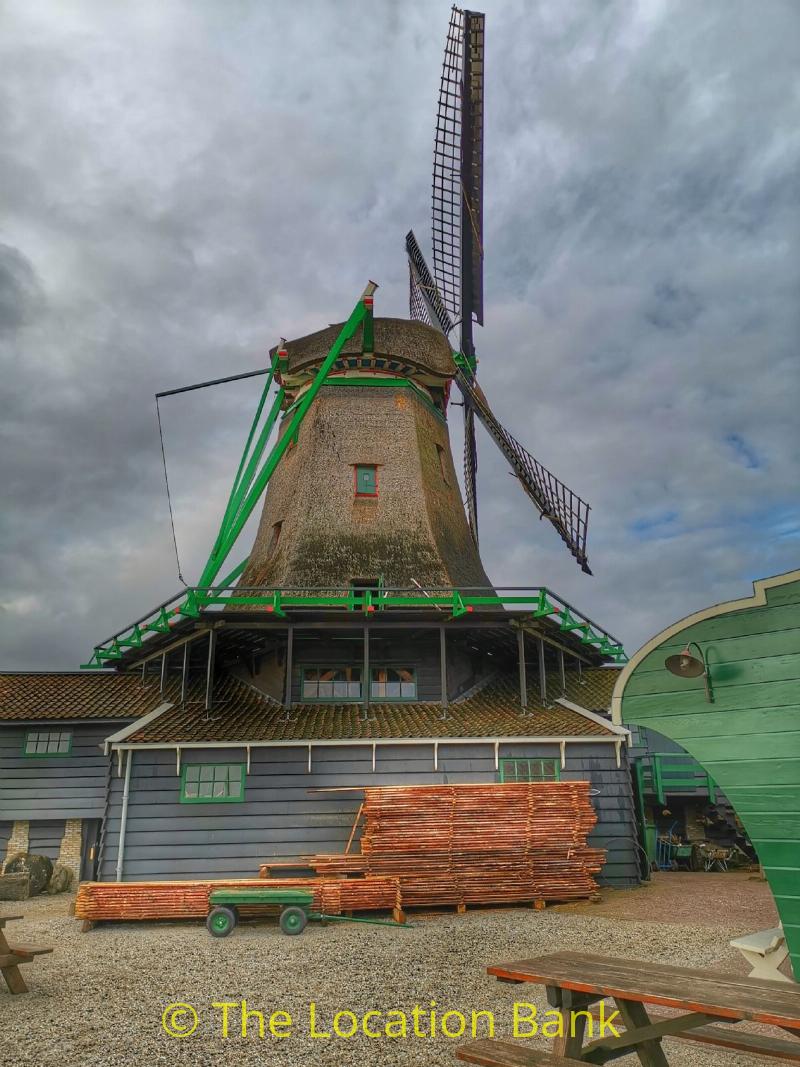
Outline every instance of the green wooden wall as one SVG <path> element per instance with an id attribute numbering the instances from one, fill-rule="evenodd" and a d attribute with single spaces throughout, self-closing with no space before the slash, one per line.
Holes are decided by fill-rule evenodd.
<path id="1" fill-rule="evenodd" d="M 654 728 L 680 744 L 711 774 L 733 805 L 754 844 L 778 906 L 796 977 L 800 979 L 800 570 L 755 584 L 755 597 L 700 612 L 667 629 L 637 653 L 620 678 L 614 695 L 615 719 Z M 663 664 L 667 656 L 680 652 L 687 641 L 697 641 L 706 654 L 715 702 L 706 702 L 702 678 L 681 679 L 668 672 Z"/>

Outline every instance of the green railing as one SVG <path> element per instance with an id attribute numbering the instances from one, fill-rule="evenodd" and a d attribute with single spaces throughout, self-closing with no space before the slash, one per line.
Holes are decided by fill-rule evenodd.
<path id="1" fill-rule="evenodd" d="M 621 642 L 546 587 L 468 588 L 349 588 L 338 590 L 315 588 L 244 588 L 227 584 L 223 586 L 187 588 L 129 626 L 99 643 L 83 669 L 101 669 L 121 660 L 129 649 L 142 647 L 152 634 L 167 633 L 183 618 L 196 618 L 228 608 L 249 609 L 282 618 L 288 618 L 293 610 L 324 609 L 369 615 L 376 612 L 432 608 L 452 618 L 464 617 L 478 609 L 510 609 L 525 612 L 530 619 L 550 618 L 560 632 L 574 634 L 581 644 L 592 646 L 595 652 L 618 663 L 627 659 Z"/>
<path id="2" fill-rule="evenodd" d="M 646 794 L 654 795 L 660 804 L 666 804 L 667 794 L 688 793 L 707 793 L 712 804 L 716 802 L 716 784 L 713 779 L 691 756 L 678 753 L 652 753 L 642 759 L 639 765 L 641 771 L 640 780 L 642 791 Z"/>

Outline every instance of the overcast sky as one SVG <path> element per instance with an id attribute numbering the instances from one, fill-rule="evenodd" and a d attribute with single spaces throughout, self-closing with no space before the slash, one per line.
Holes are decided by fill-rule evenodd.
<path id="1" fill-rule="evenodd" d="M 93 645 L 178 589 L 152 395 L 159 390 L 256 368 L 281 334 L 291 338 L 347 317 L 368 278 L 378 280 L 377 314 L 408 313 L 403 237 L 412 224 L 429 254 L 430 171 L 436 96 L 450 5 L 438 0 L 305 0 L 288 5 L 269 0 L 82 2 L 75 0 L 4 0 L 0 19 L 0 668 L 70 668 L 87 659 Z M 629 653 L 667 624 L 695 609 L 749 592 L 752 579 L 797 567 L 800 544 L 798 313 L 800 6 L 795 0 L 530 0 L 486 3 L 486 327 L 477 331 L 481 382 L 498 416 L 535 455 L 592 504 L 588 553 L 595 577 L 585 576 L 516 486 L 490 440 L 479 430 L 481 544 L 486 568 L 496 584 L 549 585 L 625 641 Z M 165 430 L 183 575 L 196 581 L 209 549 L 258 394 L 258 380 L 165 401 Z M 458 418 L 452 419 L 453 449 L 461 450 Z"/>

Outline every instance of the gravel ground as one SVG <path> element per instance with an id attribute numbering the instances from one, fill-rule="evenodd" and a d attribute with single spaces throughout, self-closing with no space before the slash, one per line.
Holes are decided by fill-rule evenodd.
<path id="1" fill-rule="evenodd" d="M 655 872 L 650 882 L 634 890 L 602 889 L 602 901 L 598 905 L 585 902 L 557 906 L 557 910 L 578 914 L 590 914 L 619 919 L 642 919 L 655 922 L 717 927 L 721 921 L 728 927 L 736 927 L 739 935 L 777 926 L 779 918 L 768 883 L 757 874 L 741 871 L 725 873 L 693 873 L 679 872 Z"/>
<path id="2" fill-rule="evenodd" d="M 308 1025 L 310 1001 L 317 1004 L 318 1029 L 326 1030 L 335 1011 L 402 1010 L 408 1014 L 416 1003 L 427 1011 L 434 999 L 437 1011 L 493 1011 L 497 1036 L 511 1036 L 514 1000 L 534 1002 L 541 1013 L 548 1009 L 539 987 L 502 984 L 484 974 L 487 964 L 564 949 L 740 971 L 738 956 L 727 944 L 730 938 L 755 927 L 753 923 L 717 927 L 619 919 L 602 915 L 602 903 L 578 913 L 553 909 L 472 910 L 465 915 L 411 916 L 415 925 L 405 930 L 348 924 L 309 927 L 300 938 L 285 937 L 271 922 L 245 923 L 228 939 L 211 939 L 202 925 L 189 923 L 112 924 L 81 934 L 79 923 L 67 914 L 71 899 L 57 896 L 1 906 L 3 915 L 23 913 L 25 920 L 8 925 L 9 939 L 54 945 L 56 951 L 24 967 L 31 993 L 13 998 L 0 989 L 0 1063 L 38 1065 L 104 1065 L 265 1064 L 317 1067 L 378 1064 L 456 1067 L 454 1052 L 461 1040 L 418 1038 L 310 1038 Z M 291 1037 L 259 1039 L 256 1020 L 246 1038 L 241 1038 L 239 1009 L 231 1009 L 231 1035 L 221 1036 L 221 1011 L 212 1002 L 244 1000 L 266 1014 L 283 1009 L 294 1017 Z M 765 1063 L 763 1059 L 669 1040 L 665 1045 L 671 1064 L 687 1067 L 740 1067 Z M 162 1028 L 162 1014 L 167 1004 L 186 1001 L 196 1008 L 200 1022 L 192 1036 L 171 1039 Z M 646 907 L 650 888 L 625 894 L 634 910 Z M 549 1047 L 541 1038 L 533 1038 L 532 1047 Z M 694 885 L 702 896 L 702 876 Z"/>

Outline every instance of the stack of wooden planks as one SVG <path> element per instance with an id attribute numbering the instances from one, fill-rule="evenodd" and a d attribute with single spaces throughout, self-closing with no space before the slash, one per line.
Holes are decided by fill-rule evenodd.
<path id="1" fill-rule="evenodd" d="M 308 866 L 321 876 L 350 875 L 398 878 L 403 907 L 423 905 L 566 901 L 591 897 L 599 889 L 592 875 L 600 871 L 606 852 L 587 846 L 587 836 L 597 819 L 590 799 L 588 781 L 564 782 L 394 787 L 368 787 L 364 791 L 361 855 L 319 855 L 308 858 Z M 261 867 L 262 878 L 269 875 L 269 864 Z"/>
<path id="2" fill-rule="evenodd" d="M 205 918 L 209 910 L 209 895 L 212 890 L 231 887 L 264 889 L 264 882 L 260 879 L 109 883 L 101 882 L 85 882 L 80 884 L 75 905 L 75 917 L 91 922 Z M 308 888 L 313 894 L 313 909 L 328 914 L 340 914 L 345 911 L 399 909 L 399 882 L 394 877 L 367 877 L 358 879 L 328 878 L 280 879 L 270 883 L 270 888 Z M 259 914 L 260 908 L 241 908 L 242 915 Z"/>

